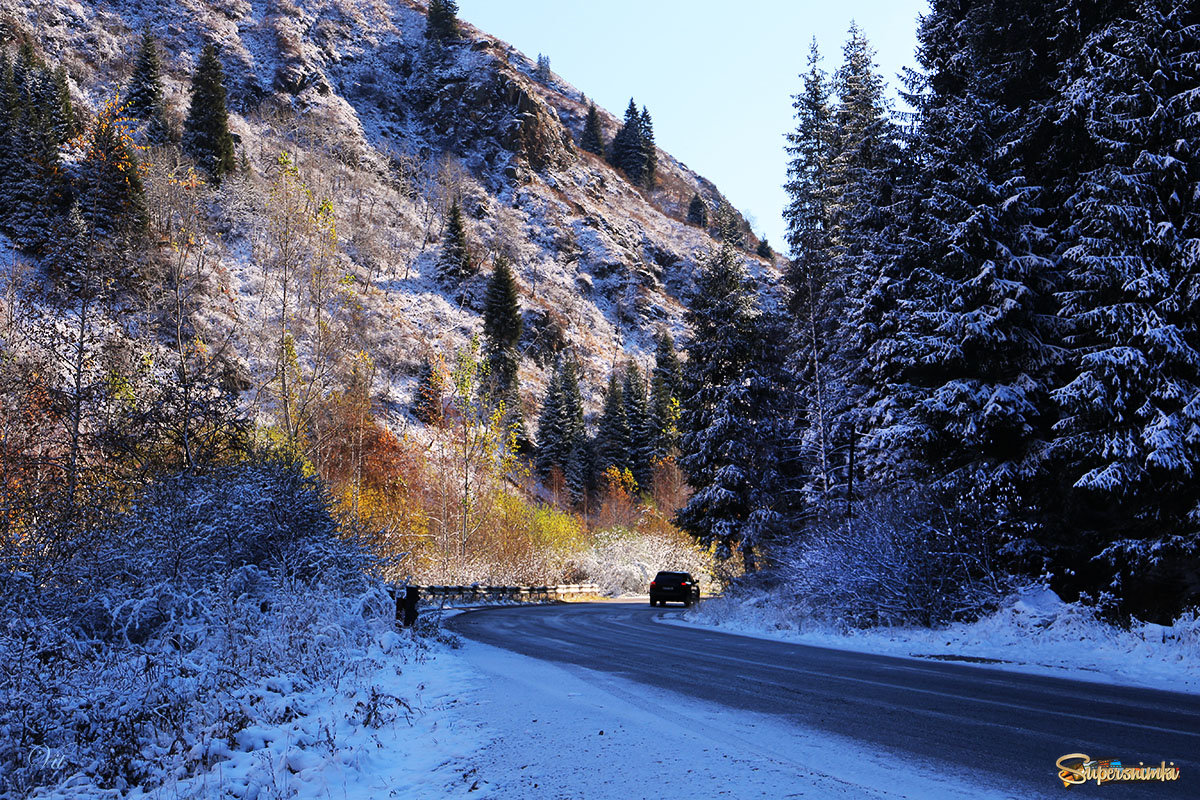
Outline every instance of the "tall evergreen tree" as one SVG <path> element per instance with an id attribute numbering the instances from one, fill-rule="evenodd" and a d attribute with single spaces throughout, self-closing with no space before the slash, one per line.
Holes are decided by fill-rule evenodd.
<path id="1" fill-rule="evenodd" d="M 602 473 L 611 468 L 623 471 L 632 467 L 631 453 L 632 433 L 627 415 L 621 378 L 615 368 L 609 378 L 602 414 L 598 422 L 596 449 L 598 471 Z"/>
<path id="2" fill-rule="evenodd" d="M 439 275 L 448 286 L 457 286 L 475 273 L 475 266 L 471 258 L 467 241 L 465 224 L 459 204 L 456 200 L 452 205 L 448 217 L 443 242 L 443 247 L 437 263 Z"/>
<path id="3" fill-rule="evenodd" d="M 698 226 L 702 228 L 707 228 L 709 223 L 709 218 L 707 205 L 698 193 L 694 193 L 689 205 L 687 215 L 687 220 L 690 224 Z"/>
<path id="4" fill-rule="evenodd" d="M 535 79 L 543 83 L 547 83 L 552 79 L 551 62 L 549 56 L 539 53 L 537 57 L 534 75 Z"/>
<path id="5" fill-rule="evenodd" d="M 127 94 L 129 112 L 133 117 L 147 122 L 146 134 L 149 141 L 162 144 L 170 139 L 170 133 L 165 108 L 161 60 L 156 39 L 147 24 L 141 37 Z"/>
<path id="6" fill-rule="evenodd" d="M 192 80 L 190 109 L 184 127 L 183 148 L 213 180 L 218 182 L 235 168 L 234 142 L 229 128 L 224 72 L 215 45 L 209 44 L 202 49 Z"/>
<path id="7" fill-rule="evenodd" d="M 425 32 L 426 38 L 439 42 L 445 42 L 460 39 L 460 33 L 457 14 L 458 8 L 456 0 L 431 0 L 428 11 L 426 31 Z"/>
<path id="8" fill-rule="evenodd" d="M 560 354 L 556 362 L 543 404 L 539 424 L 535 464 L 543 479 L 548 478 L 557 469 L 564 479 L 569 496 L 574 503 L 582 502 L 590 488 L 594 485 L 594 470 L 592 450 L 584 420 L 582 395 L 579 387 L 577 367 L 572 356 Z"/>
<path id="9" fill-rule="evenodd" d="M 12 63 L 5 48 L 0 48 L 0 202 L 3 202 L 4 192 L 3 188 L 8 182 L 15 165 L 16 153 L 15 130 L 19 120 L 17 101 L 17 90 L 14 80 Z"/>
<path id="10" fill-rule="evenodd" d="M 0 202 L 0 223 L 21 247 L 39 252 L 44 250 L 56 235 L 57 219 L 71 205 L 72 193 L 60 156 L 60 149 L 72 123 L 68 118 L 69 96 L 64 99 L 53 72 L 36 56 L 31 44 L 25 42 L 10 67 L 5 67 L 2 78 L 6 109 L 0 121 L 4 123 L 0 136 Z"/>
<path id="11" fill-rule="evenodd" d="M 657 337 L 655 366 L 651 378 L 650 416 L 653 433 L 650 462 L 675 456 L 679 445 L 679 421 L 681 410 L 682 380 L 682 370 L 674 342 L 669 333 L 664 331 Z"/>
<path id="12" fill-rule="evenodd" d="M 646 189 L 653 189 L 656 183 L 658 162 L 657 151 L 652 120 L 647 108 L 643 106 L 639 120 L 638 128 L 639 132 L 639 142 L 642 153 L 641 157 L 642 163 L 640 179 L 636 181 Z"/>
<path id="13" fill-rule="evenodd" d="M 589 108 L 579 146 L 584 150 L 603 157 L 606 151 L 601 123 L 598 111 L 593 102 Z"/>
<path id="14" fill-rule="evenodd" d="M 736 211 L 728 202 L 722 201 L 714 211 L 712 223 L 713 232 L 718 240 L 722 243 L 737 249 L 743 249 L 745 241 L 745 231 Z"/>
<path id="15" fill-rule="evenodd" d="M 788 152 L 790 156 L 786 189 L 790 200 L 784 214 L 787 225 L 787 242 L 796 263 L 790 275 L 793 295 L 805 293 L 808 273 L 817 267 L 827 251 L 828 216 L 825 171 L 828 162 L 832 136 L 832 118 L 828 77 L 820 66 L 821 56 L 814 36 L 811 44 L 807 71 L 803 76 L 803 90 L 793 98 L 797 130 L 788 135 Z"/>
<path id="16" fill-rule="evenodd" d="M 886 101 L 883 81 L 875 70 L 872 47 L 853 24 L 844 51 L 844 61 L 832 81 L 838 103 L 829 105 L 829 89 L 814 42 L 802 91 L 795 99 L 797 129 L 790 137 L 789 205 L 785 213 L 793 259 L 788 271 L 792 323 L 790 368 L 799 383 L 800 434 L 790 455 L 806 465 L 809 502 L 817 512 L 827 512 L 834 500 L 847 513 L 853 512 L 852 488 L 858 478 L 860 436 L 869 419 L 864 406 L 874 402 L 874 378 L 867 368 L 868 357 L 882 328 L 880 319 L 894 299 L 889 294 L 895 281 L 891 266 L 895 185 L 901 168 L 901 151 Z"/>
<path id="17" fill-rule="evenodd" d="M 567 486 L 573 500 L 578 503 L 583 502 L 588 492 L 595 484 L 595 470 L 593 446 L 584 421 L 584 410 L 577 365 L 572 357 L 564 361 L 562 383 L 564 429 L 567 436 L 567 458 L 564 469 Z"/>
<path id="18" fill-rule="evenodd" d="M 1032 110 L 1045 101 L 1054 72 L 1040 59 L 1049 45 L 1044 33 L 1052 15 L 1049 7 L 988 2 L 969 6 L 940 5 L 920 23 L 918 60 L 926 71 L 907 94 L 917 109 L 917 126 L 907 151 L 918 167 L 916 179 L 900 193 L 914 195 L 901 219 L 901 249 L 891 275 L 898 303 L 882 324 L 889 336 L 876 342 L 867 356 L 877 384 L 889 388 L 873 402 L 875 452 L 912 456 L 889 470 L 898 477 L 915 476 L 979 508 L 1014 490 L 1023 498 L 1027 524 L 1039 515 L 1035 485 L 1050 485 L 1040 475 L 1051 418 L 1049 397 L 1059 356 L 1060 323 L 1054 317 L 1052 288 L 1058 280 L 1036 187 L 1039 179 L 1026 173 L 1046 143 L 1032 144 L 1025 126 Z M 844 218 L 849 212 L 843 205 L 834 212 Z"/>
<path id="19" fill-rule="evenodd" d="M 835 460 L 832 436 L 834 413 L 834 380 L 826 343 L 832 340 L 839 319 L 825 307 L 824 297 L 831 284 L 827 169 L 833 135 L 831 92 L 827 75 L 821 67 L 821 56 L 814 36 L 811 45 L 802 91 L 792 99 L 797 129 L 788 136 L 790 159 L 785 187 L 790 200 L 784 213 L 791 259 L 785 273 L 793 321 L 789 351 L 789 367 L 797 382 L 802 435 L 793 443 L 795 456 L 807 465 L 809 501 L 815 517 L 824 514 L 831 499 Z"/>
<path id="20" fill-rule="evenodd" d="M 844 52 L 844 60 L 833 80 L 839 103 L 833 112 L 829 158 L 824 174 L 829 212 L 830 270 L 823 302 L 839 321 L 831 342 L 840 352 L 830 353 L 847 407 L 860 401 L 860 386 L 870 380 L 859 370 L 878 330 L 878 311 L 892 278 L 887 272 L 891 250 L 889 238 L 895 185 L 900 169 L 899 133 L 893 124 L 883 81 L 874 64 L 874 51 L 858 26 L 852 24 Z M 858 424 L 853 418 L 844 424 Z"/>
<path id="21" fill-rule="evenodd" d="M 556 467 L 562 471 L 567 460 L 567 438 L 564 428 L 561 355 L 554 364 L 542 402 L 538 425 L 535 465 L 539 475 L 544 480 L 548 479 Z"/>
<path id="22" fill-rule="evenodd" d="M 630 361 L 626 367 L 623 378 L 622 391 L 625 415 L 629 429 L 630 441 L 628 458 L 633 477 L 642 491 L 649 491 L 652 483 L 652 463 L 654 455 L 655 426 L 653 417 L 650 412 L 647 388 L 640 369 L 635 362 Z"/>
<path id="23" fill-rule="evenodd" d="M 684 400 L 681 421 L 682 439 L 680 463 L 696 491 L 676 517 L 679 524 L 703 543 L 716 545 L 718 553 L 726 557 L 739 547 L 749 572 L 757 568 L 757 552 L 770 545 L 787 518 L 789 498 L 780 445 L 787 435 L 781 425 L 788 418 L 787 392 L 782 373 L 780 323 L 758 305 L 757 293 L 731 243 L 726 241 L 708 258 L 701 271 L 687 316 L 694 332 L 684 372 Z"/>
<path id="24" fill-rule="evenodd" d="M 121 119 L 121 110 L 111 100 L 97 115 L 87 138 L 87 148 L 79 166 L 78 189 L 78 205 L 81 213 L 95 235 L 101 238 L 109 238 L 138 232 L 144 229 L 147 223 L 145 198 L 134 144 Z"/>
<path id="25" fill-rule="evenodd" d="M 1083 565 L 1068 582 L 1105 600 L 1111 612 L 1155 617 L 1165 622 L 1200 595 L 1193 581 L 1200 561 L 1200 501 L 1195 477 L 1200 473 L 1200 233 L 1200 68 L 1200 18 L 1177 4 L 1148 0 L 1130 3 L 1086 39 L 1080 53 L 1068 63 L 1058 96 L 1060 126 L 1077 121 L 1086 138 L 1061 155 L 1080 167 L 1077 175 L 1066 174 L 1074 193 L 1064 205 L 1063 238 L 1071 244 L 1063 251 L 1062 315 L 1067 321 L 1068 372 L 1054 396 L 1062 412 L 1053 438 L 1054 471 L 1065 473 L 1079 502 L 1072 504 L 1071 535 L 1063 541 L 1056 562 Z"/>
<path id="26" fill-rule="evenodd" d="M 4 225 L 10 236 L 13 232 L 7 220 L 16 206 L 17 193 L 13 191 L 20 167 L 18 145 L 18 127 L 21 121 L 18 90 L 15 82 L 13 65 L 6 48 L 0 47 L 0 212 L 0 225 Z"/>
<path id="27" fill-rule="evenodd" d="M 69 80 L 65 66 L 60 65 L 55 69 L 53 76 L 55 100 L 54 107 L 54 125 L 56 138 L 62 143 L 68 142 L 78 131 L 78 125 L 70 93 Z"/>
<path id="28" fill-rule="evenodd" d="M 31 40 L 26 39 L 20 46 L 13 64 L 14 80 L 18 92 L 25 97 L 29 97 L 35 90 L 36 83 L 40 74 L 44 71 L 45 65 L 37 56 Z"/>
<path id="29" fill-rule="evenodd" d="M 587 504 L 589 494 L 595 487 L 596 479 L 594 441 L 587 436 L 586 431 L 571 438 L 569 454 L 565 473 L 566 485 L 569 496 L 575 504 Z"/>
<path id="30" fill-rule="evenodd" d="M 498 396 L 509 396 L 517 383 L 517 371 L 519 364 L 518 345 L 522 330 L 522 321 L 519 303 L 519 291 L 507 258 L 498 255 L 485 297 L 483 315 L 483 329 L 485 340 L 485 354 L 488 360 L 492 380 L 497 389 Z"/>
<path id="31" fill-rule="evenodd" d="M 632 183 L 641 185 L 646 164 L 646 157 L 642 139 L 642 118 L 635 102 L 631 97 L 630 103 L 625 113 L 624 123 L 615 135 L 611 145 L 610 164 L 623 171 Z"/>

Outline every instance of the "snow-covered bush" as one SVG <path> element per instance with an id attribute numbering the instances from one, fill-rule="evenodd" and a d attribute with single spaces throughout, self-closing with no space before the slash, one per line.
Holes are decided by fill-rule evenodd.
<path id="1" fill-rule="evenodd" d="M 254 725 L 284 721 L 304 713 L 286 698 L 307 687 L 335 685 L 370 665 L 365 652 L 376 636 L 393 625 L 394 605 L 374 575 L 369 554 L 339 534 L 321 486 L 289 464 L 269 462 L 230 466 L 206 475 L 176 475 L 152 485 L 92 547 L 82 548 L 39 583 L 15 569 L 0 572 L 0 601 L 5 621 L 0 638 L 0 798 L 26 797 L 45 785 L 71 786 L 70 795 L 79 796 L 178 779 L 212 766 L 239 744 L 239 734 Z"/>
<path id="2" fill-rule="evenodd" d="M 690 572 L 700 582 L 702 591 L 709 592 L 715 588 L 713 559 L 710 553 L 697 546 L 690 537 L 674 529 L 652 530 L 633 530 L 618 527 L 596 532 L 593 545 L 578 556 L 571 566 L 569 578 L 598 584 L 603 595 L 646 594 L 650 582 L 659 570 Z"/>
<path id="3" fill-rule="evenodd" d="M 997 568 L 993 538 L 989 529 L 947 516 L 919 498 L 903 496 L 883 496 L 864 503 L 851 523 L 841 520 L 814 527 L 802 540 L 778 554 L 779 575 L 801 614 L 858 627 L 900 624 L 931 625 L 974 617 L 993 605 L 1005 588 L 1005 577 Z"/>

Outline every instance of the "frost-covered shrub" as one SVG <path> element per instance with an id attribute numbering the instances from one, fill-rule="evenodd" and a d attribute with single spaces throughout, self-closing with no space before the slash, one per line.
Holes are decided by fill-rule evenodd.
<path id="1" fill-rule="evenodd" d="M 711 591 L 714 587 L 712 556 L 684 534 L 677 531 L 660 531 L 640 532 L 618 527 L 598 532 L 592 546 L 577 557 L 573 563 L 569 577 L 573 580 L 585 581 L 598 584 L 605 595 L 646 594 L 650 582 L 659 570 L 690 572 L 700 583 L 703 591 Z"/>
<path id="2" fill-rule="evenodd" d="M 362 577 L 366 555 L 340 538 L 338 527 L 329 510 L 330 501 L 320 483 L 288 463 L 270 461 L 221 469 L 206 475 L 176 475 L 152 486 L 121 521 L 123 544 L 113 556 L 123 566 L 182 582 L 251 565 L 289 580 L 342 584 Z"/>
<path id="3" fill-rule="evenodd" d="M 1005 579 L 996 566 L 993 538 L 988 528 L 950 518 L 919 498 L 903 496 L 883 496 L 863 504 L 852 522 L 841 520 L 813 527 L 802 540 L 778 554 L 778 573 L 786 590 L 792 594 L 800 613 L 818 619 L 860 627 L 901 624 L 930 625 L 973 618 L 991 606 L 1005 588 Z"/>
<path id="4" fill-rule="evenodd" d="M 44 785 L 70 786 L 73 797 L 135 786 L 152 787 L 166 777 L 183 778 L 222 760 L 249 726 L 284 721 L 304 713 L 285 698 L 308 687 L 337 685 L 352 673 L 367 668 L 366 645 L 393 622 L 394 603 L 373 576 L 371 559 L 359 546 L 341 537 L 322 488 L 291 465 L 270 462 L 236 465 L 205 475 L 176 475 L 155 483 L 120 516 L 96 546 L 83 548 L 40 583 L 13 569 L 0 573 L 0 602 L 5 621 L 0 639 L 0 798 L 25 797 Z"/>

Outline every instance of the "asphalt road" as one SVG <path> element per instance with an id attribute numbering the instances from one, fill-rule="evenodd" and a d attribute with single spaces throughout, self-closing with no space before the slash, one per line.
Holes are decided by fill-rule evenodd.
<path id="1" fill-rule="evenodd" d="M 876 750 L 980 778 L 987 785 L 1009 788 L 1021 797 L 1200 798 L 1200 696 L 1092 683 L 1004 671 L 980 666 L 862 654 L 661 624 L 656 618 L 679 610 L 652 608 L 646 603 L 592 603 L 484 609 L 450 619 L 448 626 L 467 638 L 545 660 L 571 663 L 734 708 L 782 716 L 799 725 L 853 738 Z M 1091 784 L 1064 789 L 1054 776 L 1055 759 L 1070 752 L 1121 760 L 1126 764 L 1172 762 L 1182 770 L 1175 782 Z"/>

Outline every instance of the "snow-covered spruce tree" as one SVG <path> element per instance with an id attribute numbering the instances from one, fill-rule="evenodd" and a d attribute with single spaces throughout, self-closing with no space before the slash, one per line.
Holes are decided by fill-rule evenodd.
<path id="1" fill-rule="evenodd" d="M 593 102 L 589 108 L 579 146 L 586 151 L 604 157 L 606 151 L 599 113 Z"/>
<path id="2" fill-rule="evenodd" d="M 444 42 L 460 39 L 460 33 L 457 14 L 458 8 L 456 0 L 431 0 L 429 5 L 425 35 L 430 40 Z"/>
<path id="3" fill-rule="evenodd" d="M 20 247 L 41 252 L 52 243 L 59 217 L 71 203 L 71 188 L 64 173 L 60 150 L 69 127 L 64 117 L 69 111 L 69 97 L 64 101 L 52 71 L 36 55 L 27 41 L 19 50 L 14 62 L 4 70 L 0 92 L 7 99 L 0 111 L 0 212 L 0 224 Z"/>
<path id="4" fill-rule="evenodd" d="M 813 268 L 806 268 L 808 261 L 818 262 L 826 253 L 828 246 L 827 236 L 828 220 L 825 173 L 832 136 L 832 114 L 828 76 L 820 66 L 821 57 L 815 37 L 811 43 L 807 71 L 803 76 L 803 89 L 793 99 L 797 129 L 787 135 L 789 157 L 788 182 L 784 185 L 790 199 L 783 215 L 787 226 L 787 240 L 795 263 L 788 274 L 794 298 L 806 295 L 807 279 Z"/>
<path id="5" fill-rule="evenodd" d="M 496 259 L 485 297 L 483 313 L 484 353 L 489 365 L 489 377 L 497 397 L 509 396 L 517 383 L 519 360 L 517 347 L 521 336 L 522 320 L 519 303 L 519 291 L 507 257 L 500 255 Z"/>
<path id="6" fill-rule="evenodd" d="M 566 460 L 563 414 L 563 403 L 561 379 L 563 357 L 559 356 L 553 367 L 542 402 L 538 425 L 535 459 L 535 466 L 540 477 L 544 480 L 549 479 L 556 468 L 562 470 Z"/>
<path id="7" fill-rule="evenodd" d="M 77 187 L 77 200 L 80 211 L 96 237 L 106 238 L 135 233 L 144 229 L 147 221 L 145 197 L 138 164 L 134 154 L 136 147 L 121 118 L 121 109 L 111 99 L 97 115 L 88 134 L 86 148 L 78 166 Z"/>
<path id="8" fill-rule="evenodd" d="M 54 119 L 53 123 L 55 134 L 59 141 L 64 143 L 71 139 L 79 131 L 79 122 L 76 116 L 70 95 L 69 80 L 66 68 L 60 64 L 53 72 L 54 89 L 55 99 L 53 107 L 54 111 Z"/>
<path id="9" fill-rule="evenodd" d="M 820 54 L 813 42 L 801 93 L 794 98 L 797 126 L 789 138 L 788 206 L 785 212 L 792 260 L 787 273 L 792 317 L 789 369 L 797 377 L 799 418 L 794 422 L 801 433 L 790 445 L 789 459 L 804 465 L 806 502 L 810 516 L 817 518 L 836 511 L 851 516 L 861 474 L 859 447 L 866 421 L 862 405 L 869 400 L 873 377 L 864 368 L 867 353 L 879 333 L 878 300 L 891 284 L 887 270 L 893 185 L 899 161 L 897 138 L 885 97 L 883 81 L 875 70 L 872 48 L 856 25 L 852 26 L 844 51 L 844 59 L 831 84 L 820 66 Z M 831 88 L 837 95 L 837 104 L 830 103 Z"/>
<path id="10" fill-rule="evenodd" d="M 766 238 L 761 239 L 756 247 L 755 253 L 760 257 L 774 262 L 775 257 L 775 253 L 769 242 Z"/>
<path id="11" fill-rule="evenodd" d="M 866 368 L 868 352 L 881 334 L 880 314 L 889 305 L 893 276 L 889 273 L 895 181 L 901 164 L 898 137 L 886 99 L 884 82 L 874 63 L 874 51 L 860 30 L 853 24 L 843 52 L 843 63 L 834 76 L 833 87 L 839 101 L 832 113 L 828 159 L 822 174 L 828 218 L 828 265 L 819 300 L 822 312 L 833 318 L 822 356 L 829 378 L 825 398 L 830 412 L 829 443 L 839 475 L 834 483 L 851 516 L 854 499 L 855 465 L 861 432 L 867 422 L 862 409 L 871 402 L 875 383 Z"/>
<path id="12" fill-rule="evenodd" d="M 681 458 L 680 463 L 695 493 L 677 515 L 679 525 L 706 545 L 716 544 L 718 555 L 728 557 L 739 547 L 748 572 L 757 568 L 758 554 L 780 534 L 789 500 L 788 482 L 780 467 L 784 462 L 781 447 L 786 435 L 788 389 L 783 379 L 781 323 L 759 306 L 758 293 L 731 242 L 726 239 L 704 262 L 686 318 L 694 330 L 684 370 Z"/>
<path id="13" fill-rule="evenodd" d="M 591 448 L 583 418 L 583 406 L 574 359 L 568 355 L 559 354 L 547 389 L 539 419 L 535 464 L 539 474 L 545 480 L 551 478 L 556 472 L 564 479 L 570 498 L 575 502 L 580 502 L 592 485 L 593 466 Z"/>
<path id="14" fill-rule="evenodd" d="M 650 411 L 646 385 L 641 371 L 635 362 L 630 361 L 624 372 L 622 387 L 622 394 L 630 437 L 629 459 L 631 472 L 640 490 L 646 491 L 650 489 L 652 481 L 652 465 L 654 453 L 654 421 Z"/>
<path id="15" fill-rule="evenodd" d="M 19 199 L 14 184 L 21 167 L 18 155 L 19 139 L 18 131 L 22 120 L 18 103 L 18 90 L 15 82 L 13 65 L 6 48 L 0 48 L 0 213 L 0 223 L 10 235 L 14 234 L 11 217 Z"/>
<path id="16" fill-rule="evenodd" d="M 450 287 L 456 287 L 474 274 L 475 268 L 468 247 L 465 224 L 459 204 L 456 200 L 451 206 L 448 216 L 443 241 L 443 247 L 437 263 L 438 273 L 444 284 Z"/>
<path id="17" fill-rule="evenodd" d="M 739 250 L 745 249 L 745 240 L 746 230 L 744 224 L 740 222 L 737 212 L 727 201 L 722 201 L 714 211 L 713 216 L 712 232 L 720 242 L 727 243 Z"/>
<path id="18" fill-rule="evenodd" d="M 192 80 L 190 105 L 182 139 L 184 149 L 213 180 L 219 183 L 223 177 L 235 168 L 234 144 L 229 127 L 224 74 L 216 46 L 209 43 L 202 48 Z"/>
<path id="19" fill-rule="evenodd" d="M 1199 597 L 1192 577 L 1200 560 L 1200 501 L 1196 489 L 1200 463 L 1200 194 L 1200 19 L 1176 3 L 1147 0 L 1122 4 L 1121 12 L 1091 35 L 1066 70 L 1060 92 L 1060 120 L 1077 120 L 1086 134 L 1087 169 L 1075 179 L 1064 222 L 1062 314 L 1068 322 L 1068 381 L 1053 393 L 1062 413 L 1052 442 L 1056 469 L 1065 470 L 1079 497 L 1061 560 L 1079 564 L 1074 582 L 1113 612 L 1168 621 Z"/>
<path id="20" fill-rule="evenodd" d="M 590 496 L 597 483 L 596 457 L 594 440 L 584 432 L 572 438 L 564 476 L 568 495 L 572 502 L 577 505 L 587 507 L 590 502 Z"/>
<path id="21" fill-rule="evenodd" d="M 631 450 L 632 436 L 629 419 L 626 414 L 626 409 L 621 378 L 618 372 L 615 368 L 610 374 L 602 411 L 597 427 L 596 445 L 597 473 L 603 473 L 611 467 L 621 471 L 632 468 Z"/>
<path id="22" fill-rule="evenodd" d="M 652 119 L 647 108 L 643 106 L 639 119 L 639 140 L 642 153 L 642 165 L 639 185 L 647 189 L 653 189 L 657 179 L 658 158 Z"/>
<path id="23" fill-rule="evenodd" d="M 147 123 L 146 136 L 148 141 L 158 144 L 167 142 L 170 138 L 170 129 L 167 121 L 162 78 L 162 66 L 156 38 L 147 24 L 142 34 L 135 59 L 134 67 L 127 92 L 128 112 L 134 117 Z"/>
<path id="24" fill-rule="evenodd" d="M 664 331 L 657 337 L 655 366 L 651 376 L 651 390 L 649 414 L 652 431 L 650 460 L 653 465 L 655 461 L 672 457 L 677 453 L 679 442 L 679 419 L 681 411 L 682 370 L 673 339 L 668 332 Z"/>
<path id="25" fill-rule="evenodd" d="M 562 410 L 561 414 L 565 457 L 563 472 L 569 494 L 575 503 L 585 503 L 588 493 L 595 484 L 595 459 L 592 441 L 585 426 L 583 402 L 578 377 L 578 368 L 574 358 L 565 358 L 563 364 L 560 384 L 562 395 Z"/>
<path id="26" fill-rule="evenodd" d="M 625 173 L 631 182 L 637 185 L 641 185 L 646 164 L 645 152 L 641 136 L 642 130 L 641 115 L 632 97 L 625 113 L 624 123 L 614 136 L 611 146 L 610 163 Z"/>
<path id="27" fill-rule="evenodd" d="M 15 201 L 15 194 L 12 190 L 12 183 L 17 172 L 17 126 L 20 118 L 17 113 L 16 104 L 17 92 L 14 80 L 12 63 L 5 48 L 0 48 L 0 211 L 5 219 L 11 215 Z M 8 230 L 8 222 L 0 222 Z"/>
<path id="28" fill-rule="evenodd" d="M 551 79 L 552 75 L 551 68 L 551 64 L 549 56 L 539 53 L 536 62 L 536 68 L 534 74 L 535 79 L 542 83 L 548 83 Z"/>
<path id="29" fill-rule="evenodd" d="M 687 215 L 687 219 L 688 223 L 703 228 L 708 228 L 708 210 L 707 205 L 698 194 L 694 194 L 689 204 Z"/>
<path id="30" fill-rule="evenodd" d="M 1030 115 L 1049 94 L 1050 71 L 1030 41 L 1045 49 L 1050 13 L 1042 4 L 988 2 L 964 6 L 938 5 L 920 23 L 918 61 L 925 71 L 910 88 L 908 100 L 916 109 L 916 129 L 906 151 L 915 164 L 914 179 L 900 190 L 895 258 L 885 258 L 888 302 L 875 305 L 876 316 L 868 318 L 867 366 L 871 371 L 871 457 L 894 481 L 917 477 L 965 513 L 990 514 L 1001 498 L 1016 496 L 1023 519 L 981 519 L 980 525 L 1002 524 L 1014 536 L 1039 516 L 1038 485 L 1049 494 L 1056 492 L 1040 474 L 1051 420 L 1049 395 L 1058 354 L 1052 292 L 1056 272 L 1037 190 L 1038 176 L 1025 174 L 1047 143 L 1031 137 Z M 844 203 L 834 210 L 835 217 L 849 212 Z"/>
<path id="31" fill-rule="evenodd" d="M 549 481 L 555 470 L 562 471 L 566 458 L 563 416 L 563 370 L 562 355 L 559 356 L 551 370 L 550 379 L 546 381 L 546 393 L 541 399 L 541 412 L 538 417 L 538 440 L 534 452 L 534 467 L 542 481 Z"/>

